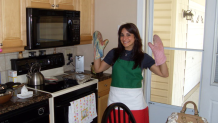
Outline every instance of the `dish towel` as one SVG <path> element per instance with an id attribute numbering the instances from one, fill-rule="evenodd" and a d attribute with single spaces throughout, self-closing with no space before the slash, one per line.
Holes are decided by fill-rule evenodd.
<path id="1" fill-rule="evenodd" d="M 71 102 L 70 103 L 71 105 L 69 106 L 68 115 L 68 122 L 71 123 L 88 123 L 92 122 L 95 117 L 97 117 L 96 106 L 96 102 L 95 93 L 93 93 L 89 95 L 84 97 Z"/>

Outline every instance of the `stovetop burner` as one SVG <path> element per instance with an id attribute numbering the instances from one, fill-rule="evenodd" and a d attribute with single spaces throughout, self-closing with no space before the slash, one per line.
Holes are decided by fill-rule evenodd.
<path id="1" fill-rule="evenodd" d="M 79 85 L 77 81 L 76 80 L 68 79 L 64 79 L 66 80 L 59 81 L 55 82 L 57 81 L 49 81 L 45 80 L 45 84 L 43 85 L 35 85 L 37 86 L 31 85 L 26 85 L 29 87 L 41 90 L 52 93 L 55 92 L 71 87 L 78 85 Z M 92 79 L 89 80 L 85 82 L 88 82 L 94 80 Z"/>

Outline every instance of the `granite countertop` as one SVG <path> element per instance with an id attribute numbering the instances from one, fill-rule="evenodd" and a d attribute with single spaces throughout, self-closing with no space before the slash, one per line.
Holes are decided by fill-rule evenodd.
<path id="1" fill-rule="evenodd" d="M 10 99 L 11 100 L 3 104 L 0 104 L 0 115 L 14 110 L 30 105 L 50 98 L 53 96 L 51 94 L 42 92 L 36 90 L 30 89 L 27 90 L 29 91 L 33 91 L 33 97 L 28 98 L 24 99 L 21 99 L 16 96 L 14 96 Z"/>
<path id="2" fill-rule="evenodd" d="M 92 74 L 92 77 L 93 78 L 98 79 L 99 82 L 103 81 L 112 77 L 112 75 L 108 73 L 98 74 L 93 74 L 90 72 L 92 71 L 85 70 L 84 73 L 86 74 Z M 75 72 L 69 71 L 64 72 L 67 73 L 73 73 Z"/>

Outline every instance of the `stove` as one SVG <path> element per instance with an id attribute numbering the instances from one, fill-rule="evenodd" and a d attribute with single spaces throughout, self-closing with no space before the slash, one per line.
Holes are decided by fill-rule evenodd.
<path id="1" fill-rule="evenodd" d="M 68 107 L 70 106 L 70 102 L 82 98 L 86 96 L 95 93 L 96 105 L 97 108 L 97 87 L 98 80 L 96 79 L 91 78 L 87 80 L 82 83 L 80 83 L 76 80 L 71 78 L 66 78 L 69 74 L 64 73 L 63 67 L 65 64 L 64 57 L 62 53 L 57 53 L 59 54 L 54 54 L 39 56 L 32 57 L 20 59 L 13 59 L 11 60 L 12 70 L 13 70 L 17 71 L 18 77 L 17 75 L 17 80 L 22 83 L 26 83 L 28 88 L 34 89 L 38 91 L 41 91 L 46 93 L 50 93 L 53 97 L 49 99 L 50 123 L 68 123 Z M 45 80 L 43 85 L 28 85 L 27 80 L 26 74 L 27 74 L 31 65 L 35 63 L 35 62 L 39 63 L 41 66 L 41 72 L 44 76 L 45 78 L 48 77 L 54 77 L 58 79 L 55 81 L 49 81 Z M 97 118 L 98 117 L 94 118 L 93 123 L 97 123 Z"/>
<path id="2" fill-rule="evenodd" d="M 65 74 L 56 76 L 53 77 L 58 78 L 58 80 L 52 81 L 45 80 L 45 84 L 41 85 L 33 86 L 35 85 L 28 85 L 27 83 L 27 86 L 32 88 L 40 90 L 51 93 L 54 93 L 62 90 L 65 89 L 80 85 L 75 79 L 72 79 L 62 78 L 67 75 Z M 85 83 L 87 83 L 92 81 L 95 80 L 91 78 L 91 79 L 88 80 L 83 83 L 85 86 Z"/>

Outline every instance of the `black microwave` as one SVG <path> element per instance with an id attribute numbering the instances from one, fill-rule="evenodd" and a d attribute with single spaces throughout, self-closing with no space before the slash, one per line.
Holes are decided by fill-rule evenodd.
<path id="1" fill-rule="evenodd" d="M 45 9 L 31 8 L 26 8 L 26 20 L 27 26 L 26 24 L 27 30 L 27 46 L 24 48 L 27 50 L 37 49 L 50 48 L 66 46 L 70 46 L 78 44 L 80 44 L 80 11 L 60 10 Z"/>

